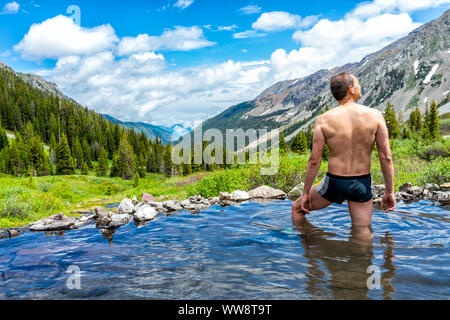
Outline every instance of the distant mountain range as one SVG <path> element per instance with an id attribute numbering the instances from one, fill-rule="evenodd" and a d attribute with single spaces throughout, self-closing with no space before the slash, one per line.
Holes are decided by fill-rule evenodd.
<path id="1" fill-rule="evenodd" d="M 288 142 L 301 130 L 305 131 L 309 123 L 313 125 L 318 115 L 328 106 L 332 108 L 337 105 L 329 89 L 329 82 L 332 75 L 345 71 L 352 73 L 359 79 L 363 96 L 359 103 L 384 111 L 389 100 L 394 105 L 396 113 L 402 112 L 403 120 L 407 120 L 411 112 L 418 106 L 423 114 L 426 107 L 433 100 L 442 105 L 450 101 L 450 9 L 439 18 L 426 24 L 381 50 L 367 56 L 358 63 L 351 63 L 328 70 L 320 70 L 307 77 L 278 82 L 265 90 L 252 101 L 242 102 L 203 122 L 202 127 L 203 132 L 211 128 L 219 129 L 225 137 L 226 129 L 266 129 L 270 130 L 279 129 L 284 131 L 285 137 Z M 248 141 L 245 146 L 252 142 L 253 145 L 261 143 L 262 139 L 258 141 Z"/>
<path id="2" fill-rule="evenodd" d="M 131 128 L 138 132 L 145 132 L 146 136 L 154 140 L 155 140 L 157 136 L 162 139 L 161 140 L 164 146 L 177 140 L 191 130 L 191 128 L 186 128 L 181 124 L 176 124 L 169 127 L 161 126 L 157 126 L 149 124 L 142 122 L 127 122 L 121 121 L 111 116 L 106 114 L 101 114 L 104 118 L 114 123 L 116 122 L 120 125 L 129 128 Z"/>

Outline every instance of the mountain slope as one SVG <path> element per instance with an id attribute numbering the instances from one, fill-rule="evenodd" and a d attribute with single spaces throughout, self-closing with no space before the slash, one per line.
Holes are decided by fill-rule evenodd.
<path id="1" fill-rule="evenodd" d="M 329 82 L 332 75 L 345 71 L 355 74 L 361 83 L 363 96 L 359 103 L 384 111 L 389 100 L 394 106 L 397 115 L 401 110 L 405 121 L 417 105 L 423 113 L 427 104 L 434 100 L 439 103 L 448 98 L 450 91 L 450 9 L 438 19 L 424 25 L 379 51 L 367 56 L 358 63 L 352 63 L 329 70 L 320 70 L 307 77 L 279 82 L 268 88 L 253 100 L 231 107 L 220 114 L 205 121 L 202 125 L 203 132 L 213 127 L 219 129 L 225 135 L 225 130 L 241 128 L 245 131 L 251 128 L 285 129 L 286 140 L 290 141 L 298 132 L 314 122 L 317 116 L 327 105 L 331 108 L 337 104 L 329 89 Z"/>
<path id="2" fill-rule="evenodd" d="M 190 130 L 185 128 L 180 124 L 176 124 L 170 127 L 158 126 L 153 125 L 142 122 L 127 122 L 121 121 L 111 116 L 106 114 L 101 114 L 104 118 L 114 123 L 116 122 L 120 125 L 129 128 L 131 128 L 138 132 L 144 132 L 145 135 L 153 140 L 155 140 L 157 136 L 160 137 L 163 145 L 167 145 L 180 137 Z"/>

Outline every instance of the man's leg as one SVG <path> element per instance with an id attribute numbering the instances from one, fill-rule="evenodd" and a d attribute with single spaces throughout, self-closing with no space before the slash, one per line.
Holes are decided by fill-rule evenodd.
<path id="1" fill-rule="evenodd" d="M 349 209 L 352 221 L 352 225 L 362 227 L 366 227 L 371 225 L 373 208 L 373 199 L 366 202 L 362 202 L 348 201 Z"/>
<path id="2" fill-rule="evenodd" d="M 309 195 L 311 200 L 311 212 L 317 210 L 323 209 L 327 207 L 333 203 L 323 198 L 316 190 L 316 186 L 312 186 L 310 190 Z M 292 209 L 292 213 L 295 214 L 299 212 L 300 208 L 300 206 L 298 202 L 299 199 L 293 203 Z M 302 212 L 301 214 L 301 218 L 304 218 L 304 214 Z M 309 210 L 310 208 L 305 208 Z"/>
<path id="3" fill-rule="evenodd" d="M 310 195 L 312 210 L 310 211 L 320 210 L 325 208 L 331 205 L 333 202 L 328 201 L 319 194 L 318 193 L 316 189 L 316 186 L 313 186 L 310 190 L 309 197 Z"/>

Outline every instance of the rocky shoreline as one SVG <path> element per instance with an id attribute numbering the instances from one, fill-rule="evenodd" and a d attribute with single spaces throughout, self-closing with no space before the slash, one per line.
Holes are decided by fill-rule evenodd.
<path id="1" fill-rule="evenodd" d="M 133 221 L 138 226 L 153 220 L 160 214 L 169 215 L 175 214 L 182 210 L 197 214 L 202 210 L 218 204 L 223 207 L 235 205 L 251 200 L 257 202 L 263 202 L 288 199 L 295 200 L 302 194 L 303 182 L 295 187 L 287 194 L 283 191 L 266 186 L 262 186 L 250 191 L 236 190 L 230 194 L 226 192 L 220 192 L 219 197 L 204 198 L 198 194 L 182 201 L 171 200 L 159 201 L 151 194 L 142 193 L 140 202 L 135 195 L 132 199 L 123 199 L 119 205 L 116 212 L 109 211 L 101 207 L 96 207 L 93 212 L 78 217 L 67 217 L 61 213 L 30 224 L 22 228 L 0 229 L 0 239 L 17 237 L 28 230 L 32 232 L 60 232 L 77 229 L 82 226 L 95 223 L 97 228 L 101 228 L 103 234 L 116 229 Z M 407 183 L 399 187 L 399 192 L 394 193 L 397 201 L 402 200 L 407 203 L 424 199 L 446 205 L 450 204 L 450 182 L 442 185 L 428 184 L 423 187 L 415 186 Z M 385 189 L 385 185 L 373 185 L 374 209 L 381 209 L 381 200 Z M 164 195 L 158 199 L 163 200 Z"/>

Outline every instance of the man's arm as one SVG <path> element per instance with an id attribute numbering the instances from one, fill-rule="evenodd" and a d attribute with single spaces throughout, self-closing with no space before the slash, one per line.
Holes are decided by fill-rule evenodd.
<path id="1" fill-rule="evenodd" d="M 322 156 L 325 144 L 325 137 L 323 133 L 321 125 L 323 120 L 320 116 L 316 121 L 314 131 L 312 152 L 306 169 L 303 194 L 308 195 L 311 188 L 316 177 L 322 161 Z"/>
<path id="2" fill-rule="evenodd" d="M 391 151 L 389 143 L 389 138 L 388 131 L 384 117 L 380 111 L 378 114 L 379 119 L 379 123 L 378 128 L 376 134 L 376 141 L 381 167 L 383 173 L 385 184 L 385 193 L 392 194 L 394 193 L 394 170 Z"/>

